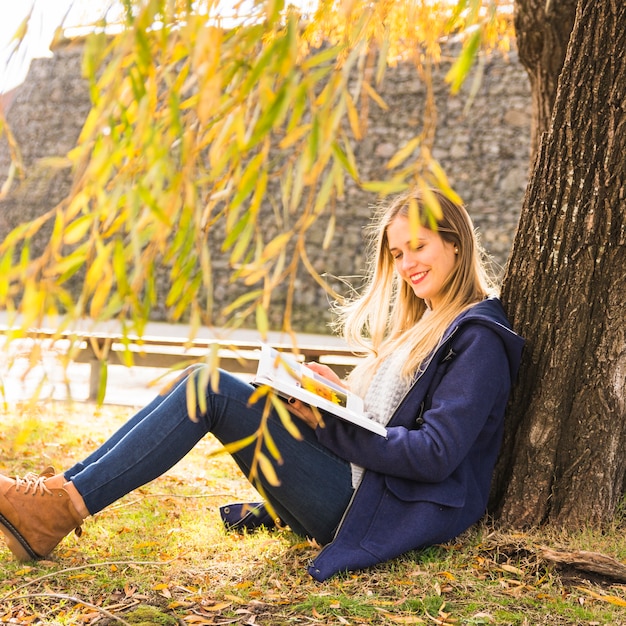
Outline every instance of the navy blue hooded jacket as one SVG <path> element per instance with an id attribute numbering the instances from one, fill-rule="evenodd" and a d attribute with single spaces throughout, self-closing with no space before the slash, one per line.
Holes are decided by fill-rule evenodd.
<path id="1" fill-rule="evenodd" d="M 523 340 L 512 331 L 499 300 L 490 297 L 461 314 L 448 329 L 427 368 L 418 376 L 392 416 L 385 438 L 328 415 L 324 426 L 316 429 L 318 440 L 339 456 L 366 469 L 333 539 L 310 563 L 309 573 L 320 582 L 338 572 L 364 568 L 393 558 L 407 551 L 450 540 L 481 518 L 486 508 L 495 463 L 502 439 L 505 407 L 520 363 Z"/>

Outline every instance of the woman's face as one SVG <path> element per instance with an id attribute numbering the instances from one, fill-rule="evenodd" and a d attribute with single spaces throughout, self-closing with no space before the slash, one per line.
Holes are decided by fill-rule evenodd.
<path id="1" fill-rule="evenodd" d="M 439 234 L 422 226 L 418 227 L 414 243 L 411 243 L 411 231 L 408 218 L 402 215 L 397 215 L 387 227 L 387 236 L 389 249 L 400 277 L 410 285 L 416 296 L 426 301 L 431 309 L 435 309 L 441 300 L 443 285 L 456 264 L 456 256 L 454 244 L 444 241 Z"/>

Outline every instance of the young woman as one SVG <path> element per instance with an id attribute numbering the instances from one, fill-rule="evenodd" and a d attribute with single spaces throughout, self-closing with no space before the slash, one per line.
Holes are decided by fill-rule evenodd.
<path id="1" fill-rule="evenodd" d="M 387 425 L 387 438 L 324 414 L 323 426 L 310 408 L 296 401 L 288 404 L 303 437 L 299 441 L 286 431 L 277 415 L 272 415 L 268 425 L 284 462 L 275 468 L 281 485 L 264 484 L 265 495 L 282 520 L 298 533 L 315 538 L 325 546 L 309 566 L 309 573 L 320 582 L 340 571 L 357 570 L 395 557 L 406 551 L 450 540 L 476 522 L 484 513 L 503 428 L 503 417 L 512 382 L 516 376 L 523 342 L 511 329 L 484 270 L 471 219 L 465 209 L 435 190 L 442 214 L 434 230 L 425 219 L 412 231 L 409 220 L 410 207 L 423 201 L 416 190 L 397 198 L 375 218 L 370 278 L 361 296 L 340 310 L 339 325 L 349 343 L 368 354 L 344 383 L 326 366 L 310 364 L 317 372 L 363 396 L 369 416 Z M 189 418 L 185 380 L 144 408 L 89 457 L 63 473 L 17 478 L 0 477 L 0 526 L 10 550 L 21 561 L 46 557 L 71 530 L 79 531 L 84 519 L 168 470 L 210 431 L 224 444 L 243 439 L 257 430 L 263 411 L 262 402 L 248 403 L 254 388 L 224 371 L 220 373 L 219 390 L 206 389 L 206 412 L 196 421 Z M 252 445 L 232 455 L 246 475 L 252 465 Z"/>

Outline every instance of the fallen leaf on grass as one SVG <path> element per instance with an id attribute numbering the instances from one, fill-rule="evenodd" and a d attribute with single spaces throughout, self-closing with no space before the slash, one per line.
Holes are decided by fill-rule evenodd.
<path id="1" fill-rule="evenodd" d="M 389 616 L 389 618 L 392 622 L 402 624 L 422 624 L 426 623 L 424 620 L 416 616 L 412 616 Z"/>
<path id="2" fill-rule="evenodd" d="M 587 594 L 593 598 L 605 602 L 618 606 L 626 606 L 626 599 L 615 596 L 608 595 L 604 595 L 582 587 L 575 587 L 580 591 Z"/>
<path id="3" fill-rule="evenodd" d="M 514 566 L 506 564 L 500 564 L 500 569 L 506 572 L 515 574 L 520 576 L 524 576 L 524 571 Z"/>

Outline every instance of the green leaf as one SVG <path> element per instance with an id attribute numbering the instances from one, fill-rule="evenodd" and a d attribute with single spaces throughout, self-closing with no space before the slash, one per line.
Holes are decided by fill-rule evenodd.
<path id="1" fill-rule="evenodd" d="M 393 194 L 405 191 L 409 188 L 409 184 L 406 181 L 393 179 L 389 181 L 369 181 L 362 184 L 363 189 L 370 192 L 385 195 Z"/>
<path id="2" fill-rule="evenodd" d="M 250 302 L 260 298 L 263 294 L 263 290 L 259 289 L 260 290 L 252 290 L 248 291 L 234 300 L 234 301 L 224 308 L 224 314 L 227 315 L 237 310 L 246 304 Z"/>
<path id="3" fill-rule="evenodd" d="M 105 359 L 98 361 L 99 373 L 99 380 L 96 401 L 97 405 L 100 406 L 104 404 L 104 402 L 108 377 L 108 365 Z"/>
<path id="4" fill-rule="evenodd" d="M 451 93 L 456 94 L 458 93 L 474 62 L 478 52 L 482 38 L 483 33 L 482 28 L 477 28 L 465 44 L 461 53 L 452 66 L 446 75 L 445 79 L 451 86 Z"/>
<path id="5" fill-rule="evenodd" d="M 301 67 L 304 71 L 320 65 L 327 64 L 331 65 L 335 63 L 338 57 L 345 47 L 342 46 L 333 46 L 309 57 L 302 62 Z"/>
<path id="6" fill-rule="evenodd" d="M 335 179 L 334 172 L 331 170 L 326 176 L 317 195 L 314 210 L 314 214 L 319 214 L 323 212 L 330 198 L 334 188 L 334 183 Z"/>
<path id="7" fill-rule="evenodd" d="M 260 152 L 252 158 L 246 167 L 237 185 L 237 192 L 229 206 L 226 228 L 228 233 L 232 229 L 237 219 L 237 215 L 236 210 L 251 193 L 254 189 L 259 175 L 259 171 L 264 163 L 266 157 L 264 153 Z"/>
<path id="8" fill-rule="evenodd" d="M 278 91 L 271 105 L 261 117 L 258 121 L 251 136 L 246 148 L 248 150 L 255 146 L 265 138 L 269 131 L 281 124 L 285 117 L 290 105 L 291 100 L 292 88 L 290 82 L 285 82 Z"/>
<path id="9" fill-rule="evenodd" d="M 231 253 L 230 260 L 231 265 L 236 265 L 242 258 L 248 249 L 251 240 L 252 240 L 254 233 L 254 225 L 244 218 L 242 218 L 241 222 L 245 225 L 241 232 Z"/>

